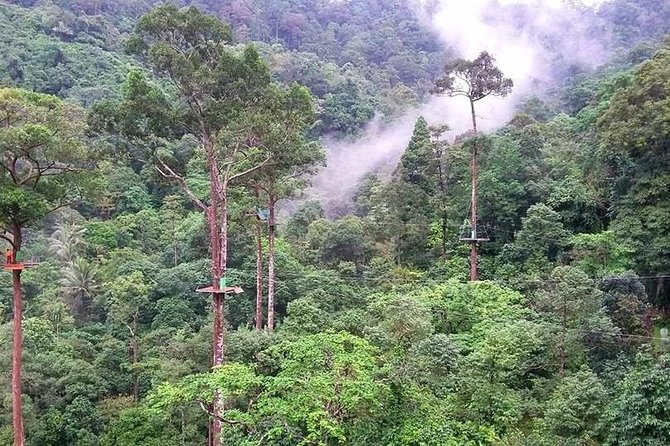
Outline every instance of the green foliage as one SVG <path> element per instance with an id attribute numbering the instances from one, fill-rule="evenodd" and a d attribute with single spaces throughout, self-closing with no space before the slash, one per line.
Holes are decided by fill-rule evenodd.
<path id="1" fill-rule="evenodd" d="M 575 261 L 575 265 L 592 276 L 602 276 L 606 274 L 614 274 L 626 271 L 630 268 L 632 262 L 630 258 L 632 250 L 621 244 L 616 238 L 614 232 L 610 231 L 606 231 L 598 234 L 579 234 L 573 237 L 571 243 L 573 247 L 571 254 Z"/>
<path id="2" fill-rule="evenodd" d="M 5 124 L 0 131 L 0 151 L 8 161 L 1 166 L 0 197 L 1 224 L 8 230 L 16 231 L 15 225 L 21 226 L 37 221 L 55 207 L 74 200 L 79 196 L 87 174 L 83 171 L 90 166 L 89 155 L 84 142 L 83 110 L 54 97 L 18 89 L 0 89 L 0 118 Z"/>
<path id="3" fill-rule="evenodd" d="M 634 370 L 629 373 L 624 380 L 611 404 L 605 409 L 603 425 L 606 428 L 603 445 L 659 445 L 667 443 L 670 439 L 670 434 L 667 415 L 667 397 L 670 384 L 668 369 L 668 357 L 663 357 L 656 361 L 645 357 L 640 357 Z"/>
<path id="4" fill-rule="evenodd" d="M 513 86 L 513 80 L 504 77 L 503 73 L 494 65 L 495 60 L 485 51 L 471 62 L 460 58 L 444 66 L 444 75 L 436 81 L 434 92 L 439 94 L 467 96 L 471 102 L 476 102 L 490 95 L 506 97 L 511 91 Z M 458 83 L 465 83 L 465 86 Z"/>
<path id="5" fill-rule="evenodd" d="M 668 135 L 666 110 L 670 95 L 670 73 L 667 62 L 670 58 L 670 51 L 666 46 L 659 50 L 653 58 L 636 68 L 632 83 L 615 94 L 607 109 L 598 122 L 604 161 L 612 173 L 611 186 L 616 214 L 612 227 L 616 235 L 626 242 L 634 251 L 634 259 L 646 273 L 654 273 L 665 270 L 659 262 L 661 253 L 668 250 L 667 216 L 668 202 L 668 158 L 666 154 Z"/>
<path id="6" fill-rule="evenodd" d="M 163 384 L 147 399 L 150 409 L 167 415 L 176 407 L 196 401 L 212 401 L 215 389 L 219 396 L 230 403 L 225 416 L 233 423 L 245 425 L 248 438 L 265 438 L 269 444 L 284 444 L 287 440 L 300 444 L 324 444 L 345 441 L 352 427 L 361 419 L 376 413 L 380 408 L 388 389 L 376 379 L 380 371 L 375 358 L 376 350 L 365 341 L 348 334 L 321 333 L 278 344 L 264 352 L 267 363 L 277 370 L 272 376 L 258 376 L 250 366 L 232 363 L 223 366 L 210 373 L 188 377 L 178 385 Z M 231 427 L 231 435 L 240 435 L 237 428 Z"/>
<path id="7" fill-rule="evenodd" d="M 223 436 L 229 445 L 520 446 L 668 444 L 666 358 L 638 354 L 666 350 L 664 310 L 667 288 L 669 51 L 654 42 L 634 47 L 643 38 L 657 39 L 666 27 L 668 9 L 651 0 L 612 0 L 595 12 L 580 8 L 572 18 L 601 35 L 605 47 L 621 47 L 615 61 L 592 73 L 568 64 L 552 35 L 541 38 L 560 84 L 534 91 L 508 124 L 488 135 L 449 137 L 447 124 L 432 127 L 420 117 L 403 153 L 356 184 L 352 207 L 343 206 L 335 219 L 308 188 L 311 176 L 326 159 L 318 139 L 355 139 L 372 119 L 384 129 L 424 101 L 450 50 L 423 23 L 438 10 L 401 1 L 253 0 L 182 2 L 152 8 L 157 2 L 94 0 L 38 2 L 23 0 L 0 5 L 0 84 L 13 87 L 0 89 L 0 223 L 8 230 L 18 222 L 24 230 L 22 259 L 38 258 L 40 266 L 24 272 L 24 410 L 28 445 L 185 445 L 205 442 L 216 394 L 223 400 Z M 207 226 L 197 200 L 207 203 L 221 191 L 211 185 L 207 155 L 218 157 L 220 179 L 227 179 L 228 277 L 245 291 L 226 298 L 226 364 L 210 370 L 212 326 L 210 296 L 194 292 L 211 282 Z M 263 210 L 271 199 L 298 199 L 276 208 L 276 333 L 254 329 L 255 251 L 252 209 Z M 449 61 L 436 85 L 438 94 L 467 95 L 474 103 L 488 95 L 507 95 L 512 87 L 485 52 L 473 61 Z M 483 282 L 466 283 L 468 246 L 458 242 L 458 233 L 470 206 L 469 163 L 473 147 L 479 151 L 479 218 L 492 240 L 479 249 Z M 0 370 L 10 369 L 11 294 L 5 286 L 0 299 Z M 9 373 L 0 373 L 0 444 L 12 444 Z M 506 9 L 498 20 L 522 21 L 529 9 L 518 5 Z M 153 70 L 140 69 L 120 51 L 122 46 Z M 267 244 L 262 244 L 262 271 L 267 270 Z M 86 105 L 89 109 L 41 93 L 50 93 Z M 74 205 L 50 216 L 50 209 Z M 261 238 L 270 232 L 261 220 Z"/>
<path id="8" fill-rule="evenodd" d="M 573 444 L 589 444 L 596 439 L 596 427 L 601 416 L 603 403 L 608 399 L 604 386 L 595 374 L 586 368 L 576 373 L 561 380 L 548 402 L 544 421 L 550 432 Z"/>
<path id="9" fill-rule="evenodd" d="M 80 103 L 89 105 L 105 96 L 114 95 L 125 74 L 130 60 L 114 51 L 111 47 L 118 42 L 119 33 L 98 18 L 67 13 L 53 4 L 43 5 L 41 9 L 27 10 L 4 2 L 0 7 L 0 20 L 3 24 L 0 40 L 0 54 L 6 63 L 0 64 L 0 84 L 17 86 L 38 92 L 72 98 Z M 56 31 L 63 26 L 69 30 L 65 35 Z"/>

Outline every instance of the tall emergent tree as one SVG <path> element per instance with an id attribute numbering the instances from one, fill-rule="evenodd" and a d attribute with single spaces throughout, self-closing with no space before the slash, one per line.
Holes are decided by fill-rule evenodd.
<path id="1" fill-rule="evenodd" d="M 313 99 L 308 89 L 294 85 L 286 90 L 278 86 L 268 88 L 257 114 L 250 120 L 252 133 L 267 150 L 271 157 L 270 161 L 251 176 L 252 187 L 265 193 L 268 207 L 268 304 L 267 326 L 268 332 L 273 333 L 275 321 L 275 287 L 276 275 L 275 252 L 276 230 L 276 206 L 279 200 L 290 197 L 307 185 L 308 174 L 313 173 L 317 166 L 325 160 L 325 153 L 317 142 L 310 138 L 308 133 L 317 122 Z"/>
<path id="2" fill-rule="evenodd" d="M 127 50 L 145 59 L 154 70 L 174 87 L 177 103 L 174 107 L 152 88 L 130 88 L 122 110 L 130 111 L 129 116 L 120 116 L 120 122 L 145 123 L 152 128 L 148 135 L 160 154 L 156 157 L 158 171 L 165 177 L 176 181 L 197 206 L 205 213 L 209 230 L 214 317 L 213 344 L 213 366 L 221 366 L 224 361 L 224 306 L 227 287 L 226 277 L 228 244 L 228 193 L 230 185 L 266 165 L 271 159 L 271 154 L 254 132 L 252 122 L 273 84 L 267 67 L 255 50 L 249 46 L 241 50 L 233 46 L 230 28 L 215 17 L 203 13 L 195 7 L 180 9 L 173 5 L 158 6 L 139 20 L 133 37 L 127 43 Z M 175 138 L 190 134 L 197 138 L 202 152 L 195 154 L 203 159 L 209 176 L 209 199 L 203 199 L 189 189 L 185 175 L 171 153 L 166 153 L 165 146 L 151 134 L 161 137 Z M 220 434 L 225 402 L 214 397 L 212 439 L 213 444 L 220 444 Z M 141 87 L 143 82 L 139 78 L 136 83 Z"/>
<path id="3" fill-rule="evenodd" d="M 472 152 L 471 173 L 472 187 L 470 224 L 472 229 L 472 234 L 464 239 L 471 244 L 470 261 L 470 281 L 478 281 L 478 242 L 482 240 L 477 235 L 477 197 L 478 169 L 477 118 L 475 108 L 475 103 L 489 96 L 507 96 L 513 88 L 513 81 L 509 78 L 505 78 L 502 72 L 495 65 L 495 60 L 485 51 L 472 61 L 458 59 L 445 65 L 444 70 L 444 75 L 436 80 L 433 93 L 452 97 L 461 96 L 465 97 L 469 100 L 471 113 L 472 127 L 474 134 L 472 141 Z"/>
<path id="4" fill-rule="evenodd" d="M 78 107 L 64 102 L 53 96 L 34 93 L 19 89 L 0 89 L 0 228 L 3 232 L 0 237 L 10 244 L 11 253 L 6 258 L 6 263 L 17 263 L 17 257 L 22 247 L 24 229 L 27 225 L 37 222 L 49 213 L 74 202 L 85 188 L 86 177 L 90 176 L 89 155 L 85 142 L 84 111 Z M 23 446 L 25 442 L 22 414 L 21 393 L 22 346 L 22 291 L 21 278 L 22 268 L 12 269 L 13 304 L 12 395 L 14 446 Z"/>

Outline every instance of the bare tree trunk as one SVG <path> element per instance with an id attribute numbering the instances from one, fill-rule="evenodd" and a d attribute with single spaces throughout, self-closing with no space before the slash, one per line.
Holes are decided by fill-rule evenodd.
<path id="1" fill-rule="evenodd" d="M 222 246 L 222 242 L 227 243 L 226 236 L 227 226 L 222 226 L 223 222 L 227 222 L 226 203 L 221 201 L 226 197 L 220 182 L 218 161 L 214 149 L 213 143 L 207 135 L 203 139 L 203 145 L 207 158 L 210 181 L 210 204 L 208 208 L 207 215 L 210 237 L 211 271 L 212 285 L 213 289 L 219 289 L 223 278 L 225 278 L 225 251 L 228 246 Z M 212 298 L 213 324 L 212 351 L 212 367 L 223 365 L 223 346 L 224 342 L 223 325 L 225 297 L 220 293 L 213 293 Z M 221 435 L 222 424 L 220 419 L 223 415 L 224 405 L 217 391 L 213 399 L 213 412 L 217 415 L 211 422 L 210 430 L 211 446 L 222 446 Z"/>
<path id="2" fill-rule="evenodd" d="M 223 365 L 225 356 L 225 304 L 227 283 L 226 279 L 228 238 L 227 237 L 228 222 L 227 203 L 228 170 L 222 171 L 210 132 L 205 122 L 201 120 L 200 125 L 202 146 L 206 156 L 210 180 L 210 202 L 208 206 L 190 191 L 184 179 L 175 173 L 164 163 L 158 170 L 166 177 L 176 179 L 190 198 L 205 212 L 209 231 L 209 243 L 211 258 L 211 277 L 213 290 L 212 295 L 213 326 L 212 343 L 212 366 L 217 367 Z M 210 446 L 221 446 L 223 442 L 221 436 L 222 425 L 225 409 L 225 403 L 220 396 L 220 392 L 216 391 L 213 397 L 212 407 L 207 409 L 213 414 L 209 427 L 209 438 L 208 442 Z"/>
<path id="3" fill-rule="evenodd" d="M 441 233 L 442 241 L 441 245 L 442 255 L 442 259 L 445 260 L 447 259 L 447 221 L 446 214 L 447 213 L 443 212 L 441 218 Z"/>
<path id="4" fill-rule="evenodd" d="M 263 326 L 263 264 L 262 241 L 262 232 L 261 219 L 257 215 L 256 220 L 255 236 L 256 240 L 256 309 L 255 326 L 257 330 L 262 330 Z"/>
<path id="5" fill-rule="evenodd" d="M 276 196 L 272 191 L 268 195 L 268 209 L 269 213 L 268 220 L 269 227 L 268 234 L 268 310 L 268 322 L 267 320 L 268 333 L 272 334 L 274 332 L 275 316 L 275 280 L 276 276 L 275 263 L 275 247 L 276 225 L 275 216 Z"/>
<path id="6" fill-rule="evenodd" d="M 176 234 L 176 218 L 174 221 L 173 219 L 172 230 L 172 237 L 174 246 L 173 247 L 174 265 L 175 269 L 178 265 L 178 244 Z"/>
<path id="7" fill-rule="evenodd" d="M 139 378 L 137 373 L 138 353 L 137 333 L 138 317 L 137 312 L 133 317 L 132 325 L 130 329 L 131 339 L 131 361 L 133 368 L 133 400 L 138 403 L 139 400 Z"/>
<path id="8" fill-rule="evenodd" d="M 227 257 L 228 239 L 227 234 L 228 222 L 227 203 L 225 197 L 220 201 L 220 214 L 219 229 L 220 233 L 219 254 L 219 264 L 220 278 L 219 287 L 223 286 L 224 289 L 222 293 L 215 296 L 215 318 L 217 321 L 216 346 L 215 361 L 214 365 L 219 366 L 223 365 L 225 361 L 225 301 L 226 297 L 225 288 L 228 287 L 227 278 Z M 219 415 L 223 418 L 223 413 Z"/>
<path id="9" fill-rule="evenodd" d="M 472 238 L 470 254 L 470 280 L 474 282 L 478 280 L 478 251 L 477 240 L 478 236 L 477 231 L 477 196 L 478 174 L 478 150 L 476 138 L 477 136 L 477 129 L 475 109 L 473 101 L 470 101 L 471 107 L 471 113 L 474 135 L 472 153 L 471 172 L 472 184 L 471 191 L 472 189 L 471 203 L 472 205 L 471 212 Z"/>
<path id="10" fill-rule="evenodd" d="M 14 446 L 24 446 L 25 442 L 25 438 L 23 425 L 22 408 L 21 374 L 22 368 L 22 299 L 21 270 L 12 270 L 13 294 L 13 310 L 14 316 L 12 362 L 12 399 L 13 417 L 14 439 Z"/>
<path id="11" fill-rule="evenodd" d="M 447 256 L 447 231 L 448 227 L 446 199 L 447 201 L 447 189 L 444 169 L 443 169 L 441 159 L 438 164 L 438 186 L 442 196 L 440 205 L 442 209 L 440 217 L 441 219 L 441 248 L 442 260 L 446 260 Z"/>
<path id="12" fill-rule="evenodd" d="M 228 240 L 227 233 L 228 225 L 227 198 L 226 194 L 227 186 L 224 182 L 222 186 L 217 175 L 215 186 L 219 192 L 218 197 L 219 214 L 218 271 L 219 283 L 215 285 L 215 288 L 224 287 L 223 292 L 214 294 L 214 353 L 213 357 L 214 361 L 214 367 L 218 367 L 223 365 L 225 361 L 225 345 L 226 341 L 225 318 L 225 304 L 226 296 L 225 289 L 228 285 L 227 280 L 227 256 Z M 217 390 L 214 399 L 214 411 L 215 417 L 214 422 L 215 445 L 220 446 L 224 444 L 221 432 L 223 425 L 222 421 L 225 411 L 225 403 Z"/>
<path id="13" fill-rule="evenodd" d="M 22 295 L 21 270 L 12 270 L 12 276 L 13 298 L 13 317 L 14 321 L 13 330 L 12 365 L 12 417 L 14 433 L 14 446 L 25 446 L 25 436 L 23 423 L 22 406 L 22 383 L 21 379 L 22 365 L 22 315 L 23 311 L 22 300 Z M 22 241 L 22 231 L 20 225 L 14 225 L 13 230 L 13 250 L 12 261 L 16 263 L 16 256 L 21 247 Z"/>
<path id="14" fill-rule="evenodd" d="M 214 313 L 213 330 L 213 366 L 215 367 L 223 365 L 223 350 L 224 338 L 223 317 L 225 301 L 224 295 L 220 293 L 213 294 L 213 309 Z M 212 442 L 213 446 L 220 446 L 223 444 L 221 436 L 222 424 L 220 418 L 223 416 L 225 409 L 224 403 L 221 397 L 218 389 L 215 393 L 213 401 L 213 413 L 217 415 L 212 421 Z"/>
<path id="15" fill-rule="evenodd" d="M 567 326 L 567 305 L 565 299 L 563 299 L 562 314 L 561 341 L 559 352 L 559 375 L 564 376 L 565 372 L 566 362 L 566 358 Z"/>

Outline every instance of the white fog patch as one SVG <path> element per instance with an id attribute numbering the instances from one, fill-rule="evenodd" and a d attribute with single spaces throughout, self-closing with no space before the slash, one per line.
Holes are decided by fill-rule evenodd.
<path id="1" fill-rule="evenodd" d="M 517 102 L 557 79 L 552 70 L 554 58 L 559 57 L 566 63 L 583 68 L 592 68 L 604 62 L 608 55 L 591 25 L 595 22 L 587 19 L 604 0 L 418 0 L 417 12 L 427 26 L 431 28 L 440 36 L 443 43 L 461 57 L 472 60 L 485 50 L 489 52 L 505 75 L 513 79 L 515 86 L 512 94 L 505 98 L 489 97 L 477 104 L 478 126 L 484 131 L 494 130 L 512 119 Z M 385 166 L 387 173 L 392 170 L 410 140 L 415 121 L 420 116 L 424 116 L 430 124 L 447 124 L 453 129 L 451 136 L 470 130 L 469 106 L 465 98 L 432 97 L 425 105 L 407 111 L 405 115 L 391 124 L 383 125 L 377 120 L 370 123 L 359 139 L 351 143 L 329 139 L 324 141 L 328 151 L 328 165 L 314 180 L 313 195 L 321 200 L 331 215 L 341 214 L 356 185 L 365 174 Z"/>

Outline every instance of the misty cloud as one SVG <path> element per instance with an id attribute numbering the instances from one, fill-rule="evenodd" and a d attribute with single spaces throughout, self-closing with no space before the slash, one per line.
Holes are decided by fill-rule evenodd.
<path id="1" fill-rule="evenodd" d="M 594 8 L 602 4 L 602 0 L 581 1 L 541 0 L 421 0 L 417 12 L 427 26 L 433 29 L 441 38 L 445 45 L 463 58 L 472 59 L 485 49 L 496 59 L 503 73 L 515 81 L 514 92 L 507 98 L 487 98 L 478 104 L 479 127 L 485 131 L 495 130 L 511 118 L 519 101 L 543 86 L 561 80 L 563 73 L 556 72 L 555 66 L 572 66 L 583 69 L 592 68 L 603 63 L 608 55 L 593 25 L 596 21 Z M 468 104 L 465 98 L 434 97 L 417 109 L 410 109 L 400 120 L 385 126 L 376 121 L 370 124 L 360 139 L 354 142 L 325 141 L 328 152 L 328 167 L 314 179 L 314 193 L 333 214 L 333 204 L 343 202 L 365 174 L 385 166 L 391 170 L 408 144 L 416 118 L 423 115 L 430 124 L 448 124 L 453 129 L 452 136 L 467 131 L 470 127 Z"/>

